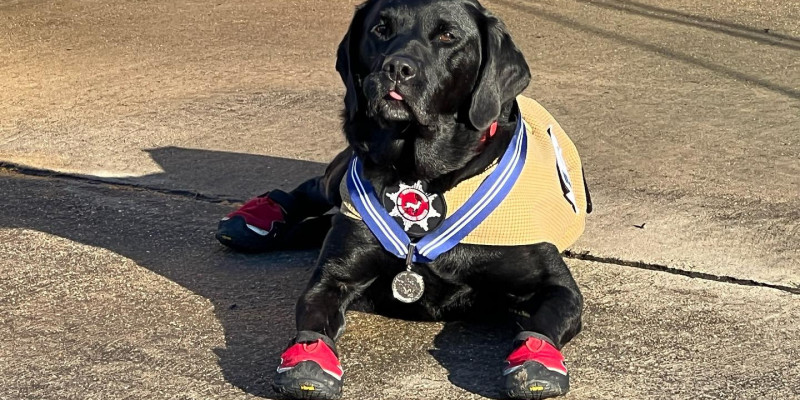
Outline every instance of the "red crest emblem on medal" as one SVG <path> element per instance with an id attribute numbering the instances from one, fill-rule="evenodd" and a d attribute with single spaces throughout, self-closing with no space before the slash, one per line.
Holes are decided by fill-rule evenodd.
<path id="1" fill-rule="evenodd" d="M 430 207 L 428 196 L 424 193 L 414 188 L 407 188 L 397 194 L 397 198 L 396 207 L 403 218 L 416 222 L 424 219 L 428 214 Z"/>
<path id="2" fill-rule="evenodd" d="M 440 195 L 427 193 L 422 188 L 422 184 L 418 182 L 412 185 L 401 184 L 392 188 L 387 188 L 384 198 L 390 201 L 383 201 L 390 215 L 403 225 L 404 230 L 410 234 L 423 235 L 439 225 L 444 215 L 444 202 Z"/>

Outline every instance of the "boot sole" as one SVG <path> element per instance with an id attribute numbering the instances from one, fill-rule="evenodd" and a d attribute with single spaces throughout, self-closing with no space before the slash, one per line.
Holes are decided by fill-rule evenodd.
<path id="1" fill-rule="evenodd" d="M 340 398 L 342 393 L 342 381 L 336 379 L 323 371 L 321 367 L 316 363 L 312 361 L 303 361 L 290 370 L 277 374 L 272 385 L 273 389 L 283 398 L 298 399 L 327 400 L 335 400 Z"/>
<path id="2" fill-rule="evenodd" d="M 505 381 L 505 387 L 508 397 L 514 399 L 536 400 L 554 397 L 566 394 L 569 389 L 569 377 L 547 369 L 540 363 L 533 361 L 527 361 L 520 368 L 506 376 Z"/>

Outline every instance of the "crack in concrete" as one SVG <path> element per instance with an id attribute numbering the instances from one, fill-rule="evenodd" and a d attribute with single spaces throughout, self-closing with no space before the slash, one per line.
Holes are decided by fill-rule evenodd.
<path id="1" fill-rule="evenodd" d="M 0 170 L 11 174 L 78 181 L 86 183 L 101 184 L 148 192 L 153 192 L 217 204 L 228 204 L 245 202 L 245 199 L 232 198 L 220 196 L 208 195 L 189 190 L 160 188 L 117 180 L 113 178 L 99 178 L 94 176 L 59 172 L 51 170 L 34 168 L 0 160 Z M 684 276 L 691 278 L 751 287 L 763 287 L 777 290 L 796 295 L 800 295 L 800 287 L 795 287 L 727 276 L 670 267 L 666 265 L 636 261 L 630 261 L 612 257 L 599 256 L 586 252 L 574 252 L 566 249 L 564 256 L 568 258 L 660 272 Z"/>
<path id="2" fill-rule="evenodd" d="M 126 182 L 122 179 L 110 178 L 104 178 L 88 175 L 60 172 L 52 170 L 35 168 L 5 161 L 0 161 L 0 171 L 18 175 L 42 177 L 47 178 L 55 178 L 67 180 L 73 180 L 93 184 L 100 184 L 150 192 L 156 192 L 161 194 L 172 195 L 217 204 L 237 203 L 244 202 L 246 199 L 232 198 L 221 196 L 201 194 L 203 193 L 182 189 L 169 189 L 135 183 Z"/>
<path id="3" fill-rule="evenodd" d="M 564 255 L 568 258 L 602 263 L 666 273 L 684 276 L 692 278 L 732 284 L 743 286 L 762 287 L 778 290 L 793 294 L 800 294 L 800 287 L 795 287 L 764 282 L 748 279 L 737 278 L 731 276 L 719 275 L 696 271 L 682 269 L 671 267 L 665 265 L 645 262 L 641 261 L 630 261 L 612 257 L 606 257 L 593 255 L 587 252 L 574 252 L 569 250 L 565 250 Z"/>

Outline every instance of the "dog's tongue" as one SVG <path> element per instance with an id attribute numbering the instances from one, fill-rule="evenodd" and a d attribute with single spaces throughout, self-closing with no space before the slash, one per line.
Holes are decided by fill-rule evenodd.
<path id="1" fill-rule="evenodd" d="M 390 97 L 396 100 L 403 100 L 403 97 L 398 93 L 393 90 L 388 93 Z"/>

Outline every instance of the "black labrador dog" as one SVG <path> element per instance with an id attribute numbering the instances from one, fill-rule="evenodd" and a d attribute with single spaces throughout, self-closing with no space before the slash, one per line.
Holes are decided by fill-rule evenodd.
<path id="1" fill-rule="evenodd" d="M 339 47 L 336 67 L 346 85 L 344 130 L 349 146 L 329 167 L 324 177 L 316 178 L 292 192 L 295 197 L 321 198 L 342 209 L 334 216 L 313 276 L 296 307 L 297 336 L 283 354 L 273 386 L 278 393 L 295 398 L 339 398 L 343 374 L 334 345 L 345 329 L 345 311 L 356 303 L 377 313 L 415 320 L 453 320 L 472 316 L 506 314 L 516 319 L 521 329 L 503 371 L 507 394 L 513 398 L 543 398 L 565 394 L 570 384 L 560 349 L 580 331 L 583 298 L 559 252 L 582 232 L 585 213 L 590 212 L 590 203 L 575 149 L 552 118 L 534 101 L 519 96 L 530 80 L 529 66 L 500 21 L 474 0 L 370 0 L 358 7 L 349 29 Z M 286 209 L 294 207 L 294 219 L 324 212 L 325 207 L 315 207 L 313 212 L 286 203 Z"/>

